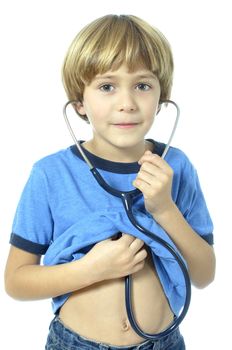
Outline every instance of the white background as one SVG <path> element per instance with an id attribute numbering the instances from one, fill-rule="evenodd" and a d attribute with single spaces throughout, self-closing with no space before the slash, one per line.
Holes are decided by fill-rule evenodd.
<path id="1" fill-rule="evenodd" d="M 0 10 L 1 59 L 0 70 L 0 140 L 1 144 L 0 219 L 0 270 L 2 276 L 9 247 L 8 243 L 12 221 L 18 199 L 33 163 L 43 156 L 68 146 L 72 143 L 62 118 L 62 107 L 66 100 L 61 81 L 60 72 L 64 56 L 71 41 L 79 30 L 86 24 L 96 18 L 109 13 L 124 14 L 133 14 L 141 17 L 160 29 L 171 42 L 175 60 L 175 77 L 172 98 L 181 106 L 181 121 L 173 143 L 186 152 L 197 168 L 205 195 L 215 226 L 215 248 L 217 256 L 217 274 L 215 282 L 204 290 L 193 289 L 193 298 L 190 310 L 181 328 L 185 338 L 188 350 L 228 349 L 231 319 L 226 317 L 231 315 L 231 262 L 230 258 L 231 244 L 231 160 L 229 156 L 231 125 L 231 82 L 232 72 L 231 35 L 232 31 L 230 1 L 139 1 L 101 1 L 91 2 L 68 0 L 12 1 L 1 1 Z M 1 330 L 0 347 L 6 349 L 43 350 L 50 320 L 53 316 L 50 306 L 50 301 L 22 302 L 15 301 L 5 295 L 2 277 L 0 287 L 1 319 Z M 84 138 L 88 131 L 83 129 L 78 137 Z"/>

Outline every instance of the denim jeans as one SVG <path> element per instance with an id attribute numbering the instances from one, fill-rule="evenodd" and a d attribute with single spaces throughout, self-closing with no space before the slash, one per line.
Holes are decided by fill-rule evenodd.
<path id="1" fill-rule="evenodd" d="M 94 341 L 81 336 L 74 332 L 63 324 L 59 317 L 55 317 L 51 323 L 46 346 L 44 350 L 80 350 L 78 349 L 92 350 L 96 349 L 103 350 L 185 350 L 185 346 L 183 338 L 178 329 L 169 335 L 157 341 L 145 341 L 140 344 L 128 346 L 113 346 Z"/>

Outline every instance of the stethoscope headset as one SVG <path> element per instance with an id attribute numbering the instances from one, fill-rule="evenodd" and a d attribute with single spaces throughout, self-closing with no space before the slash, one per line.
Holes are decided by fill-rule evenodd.
<path id="1" fill-rule="evenodd" d="M 74 105 L 78 101 L 68 101 L 64 106 L 63 113 L 68 129 L 74 141 L 76 146 L 89 168 L 92 174 L 100 186 L 107 192 L 112 195 L 121 199 L 123 203 L 126 213 L 131 223 L 141 232 L 165 248 L 175 259 L 179 266 L 184 278 L 186 291 L 185 296 L 185 301 L 182 309 L 179 315 L 175 315 L 173 321 L 169 324 L 167 328 L 160 332 L 155 334 L 150 334 L 143 331 L 138 325 L 135 319 L 133 312 L 131 296 L 132 294 L 132 279 L 130 275 L 125 277 L 125 301 L 128 318 L 133 329 L 141 338 L 152 340 L 158 340 L 168 335 L 178 328 L 178 327 L 186 315 L 190 304 L 191 296 L 191 284 L 190 279 L 186 265 L 179 253 L 167 242 L 145 228 L 138 222 L 134 216 L 132 211 L 133 199 L 141 194 L 140 190 L 136 189 L 129 191 L 120 191 L 112 187 L 107 183 L 87 157 L 79 141 L 77 140 L 70 123 L 67 114 L 67 108 L 70 104 Z M 178 122 L 179 120 L 180 110 L 177 104 L 170 100 L 167 100 L 160 102 L 159 108 L 160 110 L 162 104 L 166 105 L 171 104 L 176 107 L 176 116 L 170 136 L 162 154 L 161 157 L 164 158 L 168 151 L 177 127 Z"/>

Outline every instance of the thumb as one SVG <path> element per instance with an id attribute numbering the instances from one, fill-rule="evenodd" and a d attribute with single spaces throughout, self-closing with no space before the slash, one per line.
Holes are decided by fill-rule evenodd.
<path id="1" fill-rule="evenodd" d="M 138 163 L 141 165 L 142 164 L 142 160 L 145 155 L 150 155 L 153 153 L 149 150 L 146 150 L 143 155 L 139 160 Z"/>

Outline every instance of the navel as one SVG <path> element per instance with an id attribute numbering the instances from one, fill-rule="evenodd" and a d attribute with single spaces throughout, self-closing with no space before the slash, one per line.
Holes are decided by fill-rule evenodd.
<path id="1" fill-rule="evenodd" d="M 125 332 L 129 330 L 131 326 L 130 325 L 129 320 L 126 318 L 125 317 L 122 321 L 122 330 Z"/>

